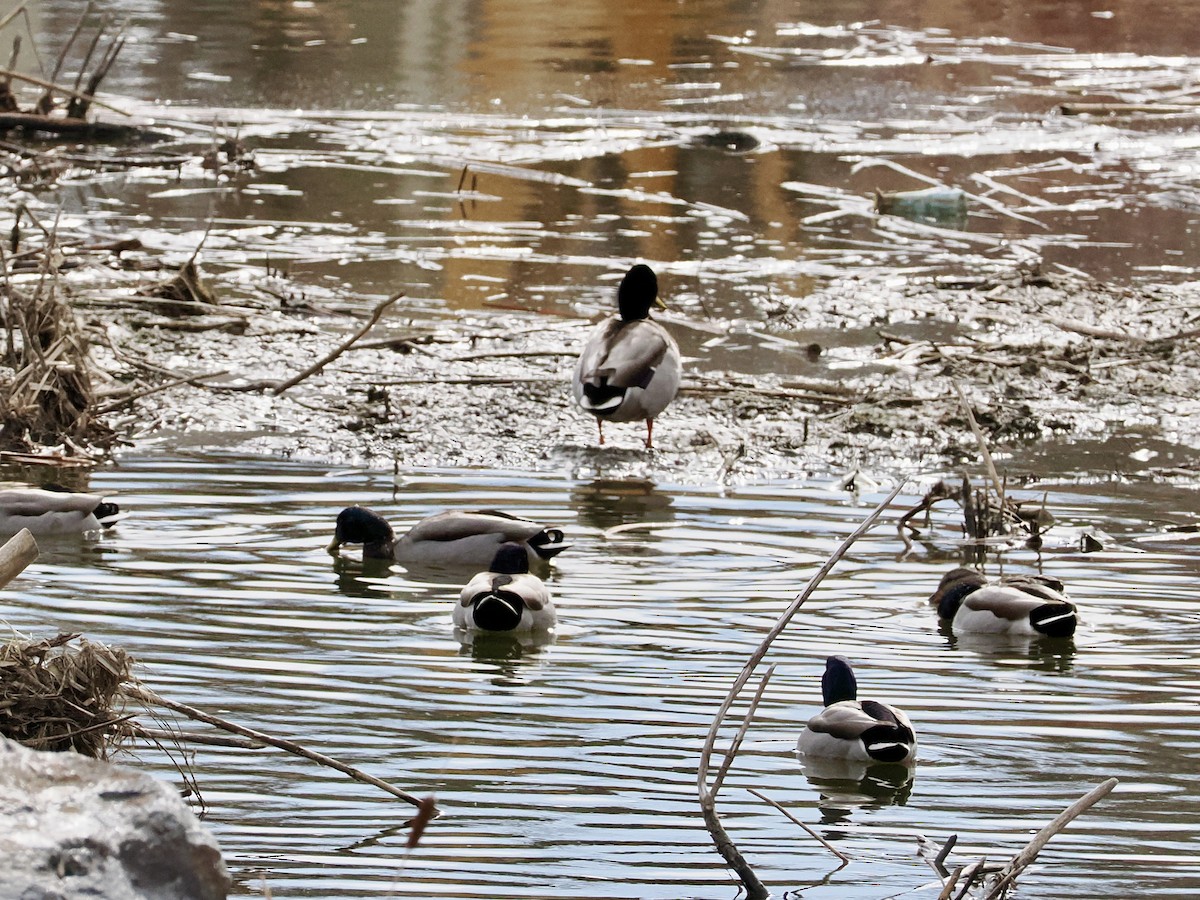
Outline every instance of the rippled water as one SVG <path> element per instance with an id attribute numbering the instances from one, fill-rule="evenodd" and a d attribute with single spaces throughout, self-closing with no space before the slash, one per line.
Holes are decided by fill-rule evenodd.
<path id="1" fill-rule="evenodd" d="M 122 646 L 139 658 L 143 680 L 164 694 L 328 752 L 419 794 L 434 792 L 445 813 L 406 856 L 406 804 L 284 753 L 199 748 L 191 764 L 242 895 L 326 898 L 359 896 L 733 898 L 737 890 L 701 825 L 694 775 L 704 733 L 726 688 L 779 612 L 880 496 L 855 497 L 814 481 L 707 489 L 647 481 L 455 470 L 383 473 L 204 455 L 132 456 L 94 474 L 92 488 L 117 492 L 129 516 L 97 541 L 42 541 L 42 557 L 3 595 L 3 618 L 20 631 L 45 636 L 56 627 Z M 1194 896 L 1200 885 L 1195 824 L 1200 786 L 1198 545 L 1163 538 L 1163 525 L 1196 520 L 1200 502 L 1194 489 L 1047 481 L 1050 507 L 1061 517 L 1039 565 L 1067 582 L 1084 616 L 1073 642 L 956 639 L 941 632 L 926 599 L 941 573 L 956 562 L 952 509 L 942 512 L 935 540 L 905 556 L 891 517 L 852 550 L 767 657 L 780 666 L 719 804 L 728 828 L 767 885 L 818 897 L 880 899 L 928 884 L 932 873 L 914 856 L 918 832 L 940 842 L 957 833 L 959 861 L 1010 856 L 1036 829 L 1106 776 L 1120 778 L 1118 790 L 1055 839 L 1023 883 L 1031 897 Z M 337 509 L 351 501 L 373 505 L 400 527 L 436 509 L 487 504 L 563 526 L 575 543 L 552 567 L 561 627 L 547 646 L 460 645 L 449 623 L 455 585 L 405 572 L 335 564 L 324 550 Z M 911 785 L 883 773 L 805 771 L 791 749 L 803 721 L 818 708 L 822 658 L 835 650 L 856 661 L 864 692 L 905 707 L 923 740 Z M 854 858 L 846 868 L 744 787 L 759 787 Z M 1084 556 L 1074 550 L 1083 527 L 1105 531 L 1109 550 Z M 138 764 L 177 783 L 173 767 L 156 751 L 144 749 Z M 1032 571 L 1040 562 L 1023 548 L 1004 554 L 1005 572 Z M 612 526 L 652 521 L 661 527 L 603 536 Z M 915 486 L 896 503 L 915 502 Z"/>
<path id="2" fill-rule="evenodd" d="M 258 171 L 221 182 L 199 167 L 71 174 L 22 200 L 45 221 L 144 241 L 151 254 L 182 262 L 204 241 L 204 266 L 225 298 L 256 298 L 267 265 L 288 270 L 287 298 L 363 305 L 403 287 L 411 320 L 504 306 L 562 315 L 592 314 L 595 276 L 639 256 L 668 272 L 677 309 L 724 332 L 762 324 L 765 309 L 840 274 L 972 269 L 981 257 L 1061 264 L 1107 278 L 1194 278 L 1198 198 L 1194 117 L 1092 119 L 1057 115 L 1057 104 L 1084 96 L 1141 103 L 1191 101 L 1196 64 L 1187 3 L 1111 3 L 1099 10 L 1053 2 L 644 3 L 624 21 L 605 3 L 255 3 L 124 0 L 132 41 L 105 86 L 124 109 L 189 124 L 199 143 L 233 131 L 257 151 Z M 199 748 L 191 764 L 241 894 L 292 897 L 734 898 L 736 886 L 703 829 L 695 795 L 696 756 L 721 696 L 775 617 L 876 500 L 797 480 L 728 487 L 463 470 L 387 474 L 210 455 L 132 455 L 94 475 L 91 487 L 118 492 L 130 516 L 97 542 L 43 541 L 41 559 L 1 597 L 4 620 L 26 633 L 75 630 L 130 650 L 155 690 L 327 752 L 440 803 L 445 813 L 406 855 L 408 806 L 329 770 L 277 753 Z M 729 831 L 775 895 L 882 900 L 931 882 L 914 837 L 960 835 L 954 859 L 1005 858 L 1062 808 L 1109 775 L 1121 786 L 1049 845 L 1021 892 L 1041 897 L 1194 897 L 1200 890 L 1195 821 L 1200 769 L 1197 543 L 1163 539 L 1162 526 L 1197 519 L 1197 491 L 1159 472 L 1158 483 L 1067 477 L 1042 484 L 1061 523 L 1039 561 L 1028 549 L 1005 554 L 1005 571 L 1047 570 L 1067 581 L 1084 614 L 1080 632 L 1068 643 L 957 639 L 940 631 L 925 598 L 957 556 L 949 510 L 935 541 L 906 555 L 887 521 L 846 558 L 770 654 L 779 669 L 720 801 Z M 496 506 L 564 526 L 576 543 L 552 568 L 561 626 L 547 646 L 459 645 L 449 622 L 456 587 L 428 575 L 336 565 L 324 551 L 336 511 L 351 501 L 376 506 L 400 526 L 447 505 Z M 864 690 L 907 708 L 923 738 L 911 784 L 886 772 L 814 772 L 791 752 L 802 722 L 818 708 L 821 661 L 834 650 L 855 660 Z M 932 177 L 974 192 L 967 231 L 931 234 L 869 215 L 872 190 L 922 187 Z M 1124 472 L 1128 448 L 1049 448 L 1040 471 Z M 41 54 L 52 59 L 79 15 L 76 1 L 30 3 Z M 748 373 L 788 365 L 777 355 L 719 343 L 691 348 L 702 364 Z M 854 858 L 846 868 L 744 787 L 759 787 Z M 733 152 L 708 138 L 729 127 L 759 142 L 753 152 Z M 178 776 L 161 752 L 143 749 L 139 763 L 168 780 Z M 1076 553 L 1080 528 L 1106 532 L 1103 553 Z M 846 309 L 842 341 L 870 323 L 872 310 Z M 648 520 L 664 526 L 605 538 L 604 529 Z"/>

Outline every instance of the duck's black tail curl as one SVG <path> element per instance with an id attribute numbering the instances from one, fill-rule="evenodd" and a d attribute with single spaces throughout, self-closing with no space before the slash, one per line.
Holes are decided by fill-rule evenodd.
<path id="1" fill-rule="evenodd" d="M 94 512 L 96 518 L 104 528 L 110 528 L 115 522 L 120 510 L 117 503 L 105 501 L 97 505 Z"/>
<path id="2" fill-rule="evenodd" d="M 1070 603 L 1047 603 L 1037 608 L 1030 613 L 1030 622 L 1035 631 L 1049 637 L 1069 637 L 1074 634 L 1077 624 L 1077 616 L 1076 611 Z"/>
<path id="3" fill-rule="evenodd" d="M 539 557 L 547 560 L 568 548 L 570 544 L 565 542 L 565 535 L 560 529 L 546 528 L 539 532 L 529 539 L 528 543 Z"/>

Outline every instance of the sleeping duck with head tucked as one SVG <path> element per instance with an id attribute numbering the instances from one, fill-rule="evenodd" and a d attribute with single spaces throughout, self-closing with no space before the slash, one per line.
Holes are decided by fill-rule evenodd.
<path id="1" fill-rule="evenodd" d="M 1078 619 L 1075 605 L 1064 595 L 1061 581 L 1044 575 L 1018 575 L 991 584 L 980 572 L 960 566 L 944 574 L 930 601 L 936 605 L 939 618 L 949 622 L 955 632 L 987 634 L 1038 635 L 1049 637 L 1069 637 L 1075 633 Z"/>

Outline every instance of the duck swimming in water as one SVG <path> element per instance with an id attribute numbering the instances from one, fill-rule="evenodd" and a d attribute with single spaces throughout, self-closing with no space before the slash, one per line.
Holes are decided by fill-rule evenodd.
<path id="1" fill-rule="evenodd" d="M 0 489 L 0 534 L 14 534 L 27 527 L 33 535 L 50 535 L 79 534 L 111 527 L 119 516 L 119 506 L 96 494 L 70 491 L 54 484 L 39 488 Z"/>
<path id="2" fill-rule="evenodd" d="M 594 329 L 584 345 L 573 374 L 573 395 L 578 406 L 596 417 L 600 444 L 604 443 L 603 423 L 645 420 L 646 425 L 645 447 L 652 448 L 653 421 L 673 400 L 679 388 L 681 373 L 681 358 L 678 344 L 663 327 L 649 317 L 651 306 L 666 307 L 658 295 L 657 276 L 647 265 L 639 264 L 632 267 L 623 278 L 618 289 L 618 315 L 603 322 Z"/>
<path id="3" fill-rule="evenodd" d="M 455 627 L 472 632 L 511 633 L 548 630 L 554 628 L 557 619 L 550 593 L 540 578 L 530 573 L 528 555 L 522 545 L 512 542 L 501 545 L 487 571 L 476 574 L 462 590 L 452 616 Z"/>
<path id="4" fill-rule="evenodd" d="M 1062 581 L 1041 575 L 1013 576 L 991 585 L 980 572 L 959 566 L 944 575 L 930 600 L 937 606 L 939 618 L 949 622 L 955 632 L 1030 635 L 1041 635 L 1049 637 L 1068 637 L 1074 634 L 1077 624 L 1077 609 L 1064 595 Z"/>
<path id="5" fill-rule="evenodd" d="M 354 506 L 342 510 L 337 517 L 334 537 L 327 550 L 335 555 L 343 543 L 362 543 L 364 559 L 388 559 L 403 563 L 445 567 L 483 567 L 492 562 L 499 547 L 508 542 L 515 542 L 524 548 L 530 561 L 547 560 L 568 547 L 561 530 L 545 527 L 536 522 L 494 510 L 454 510 L 438 513 L 421 520 L 398 540 L 387 521 L 380 514 L 364 507 Z"/>
<path id="6" fill-rule="evenodd" d="M 917 745 L 914 729 L 906 714 L 891 705 L 877 701 L 857 699 L 857 682 L 851 665 L 843 656 L 828 656 L 822 680 L 824 709 L 808 721 L 798 740 L 797 749 L 806 755 L 868 762 L 907 763 L 916 759 Z"/>

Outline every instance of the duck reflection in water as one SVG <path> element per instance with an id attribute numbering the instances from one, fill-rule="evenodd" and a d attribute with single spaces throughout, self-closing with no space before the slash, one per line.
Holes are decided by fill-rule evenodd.
<path id="1" fill-rule="evenodd" d="M 498 687 L 513 687 L 525 684 L 529 681 L 525 673 L 541 665 L 547 655 L 547 650 L 554 642 L 554 633 L 549 631 L 516 633 L 510 632 L 491 633 L 456 629 L 455 634 L 460 643 L 459 657 L 469 657 L 481 666 L 480 673 Z"/>
<path id="2" fill-rule="evenodd" d="M 572 504 L 582 524 L 604 531 L 617 526 L 646 522 L 669 523 L 674 522 L 673 498 L 657 489 L 656 483 L 648 479 L 631 477 L 627 478 L 598 478 L 574 488 L 572 492 Z"/>
<path id="3" fill-rule="evenodd" d="M 821 812 L 821 824 L 834 825 L 846 823 L 857 809 L 873 809 L 894 805 L 905 805 L 910 796 L 915 776 L 915 764 L 875 763 L 798 754 L 803 774 L 819 796 L 817 804 Z"/>
<path id="4" fill-rule="evenodd" d="M 1007 662 L 1011 664 L 1021 661 L 1031 670 L 1065 674 L 1073 670 L 1076 653 L 1074 637 L 1050 638 L 1020 634 L 989 634 L 955 633 L 949 623 L 942 622 L 938 630 L 946 640 L 946 648 L 951 651 L 964 651 L 993 662 Z"/>

